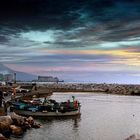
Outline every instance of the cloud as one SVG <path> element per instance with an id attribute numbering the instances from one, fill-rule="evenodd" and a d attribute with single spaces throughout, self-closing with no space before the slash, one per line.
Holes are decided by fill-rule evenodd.
<path id="1" fill-rule="evenodd" d="M 79 72 L 83 75 L 84 71 L 89 78 L 91 71 L 121 71 L 122 73 L 127 70 L 132 71 L 139 71 L 140 65 L 140 59 L 139 55 L 140 51 L 139 46 L 140 48 L 140 5 L 139 1 L 135 0 L 133 2 L 129 0 L 124 1 L 104 0 L 83 0 L 79 1 L 73 0 L 69 1 L 63 0 L 57 0 L 53 1 L 47 0 L 46 1 L 42 0 L 7 0 L 3 1 L 0 1 L 0 33 L 1 31 L 0 40 L 0 62 L 9 65 L 9 67 L 23 71 L 27 71 L 35 73 L 51 73 L 52 69 L 54 74 L 64 72 L 66 74 L 70 73 L 74 75 Z"/>
<path id="2" fill-rule="evenodd" d="M 62 31 L 58 30 L 49 30 L 51 29 L 44 31 L 40 32 L 42 31 L 32 31 L 20 33 L 20 37 L 24 39 L 33 41 L 38 42 L 54 42 L 58 35 L 62 33 Z"/>

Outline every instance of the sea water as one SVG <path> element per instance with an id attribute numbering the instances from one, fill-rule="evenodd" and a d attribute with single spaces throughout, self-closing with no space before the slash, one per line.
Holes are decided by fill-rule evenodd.
<path id="1" fill-rule="evenodd" d="M 25 132 L 24 136 L 19 138 L 18 137 L 18 140 L 123 140 L 133 134 L 140 134 L 140 97 L 138 96 L 126 96 L 112 95 L 100 93 L 74 93 L 72 92 L 68 93 L 55 93 L 50 97 L 58 101 L 65 101 L 69 99 L 74 95 L 76 99 L 80 100 L 81 106 L 81 116 L 79 117 L 52 119 L 37 119 L 35 120 L 43 125 L 40 129 L 31 129 L 26 131 L 28 132 Z M 17 140 L 17 137 L 16 139 L 12 137 L 11 140 Z"/>

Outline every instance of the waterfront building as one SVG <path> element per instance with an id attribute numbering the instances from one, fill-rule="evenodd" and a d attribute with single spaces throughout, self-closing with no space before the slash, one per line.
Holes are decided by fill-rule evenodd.
<path id="1" fill-rule="evenodd" d="M 38 81 L 41 82 L 58 82 L 60 80 L 56 77 L 48 76 L 38 76 Z"/>
<path id="2" fill-rule="evenodd" d="M 5 74 L 3 80 L 6 82 L 12 82 L 14 79 L 13 74 Z"/>

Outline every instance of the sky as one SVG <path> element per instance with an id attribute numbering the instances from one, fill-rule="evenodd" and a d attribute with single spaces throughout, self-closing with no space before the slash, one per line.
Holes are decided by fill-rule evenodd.
<path id="1" fill-rule="evenodd" d="M 66 81 L 76 82 L 125 83 L 140 83 L 140 0 L 64 0 L 0 0 L 0 63 L 11 69 L 22 72 L 25 72 L 37 75 L 56 76 Z"/>

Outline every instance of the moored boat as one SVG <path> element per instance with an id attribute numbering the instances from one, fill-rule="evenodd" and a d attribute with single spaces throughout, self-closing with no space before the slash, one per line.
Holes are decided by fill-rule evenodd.
<path id="1" fill-rule="evenodd" d="M 46 98 L 42 101 L 39 99 L 29 101 L 21 100 L 11 102 L 10 110 L 20 115 L 28 116 L 39 117 L 60 117 L 71 116 L 75 116 L 80 115 L 80 104 L 77 100 L 73 100 L 71 103 L 70 100 L 69 100 L 65 102 L 57 102 L 54 100 L 46 100 Z"/>
<path id="2" fill-rule="evenodd" d="M 45 111 L 40 112 L 42 111 L 37 111 L 33 112 L 35 111 L 24 110 L 13 108 L 12 107 L 12 111 L 20 115 L 28 116 L 39 117 L 56 117 L 71 116 L 80 115 L 80 112 L 78 108 L 78 110 L 74 110 L 69 112 L 63 112 L 65 113 L 61 112 L 57 112 Z"/>

